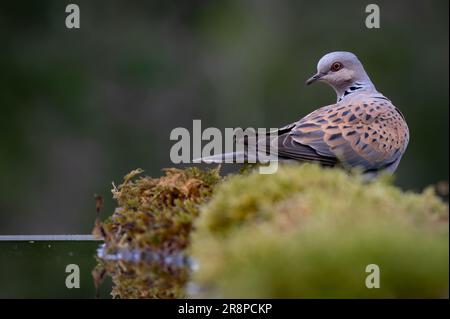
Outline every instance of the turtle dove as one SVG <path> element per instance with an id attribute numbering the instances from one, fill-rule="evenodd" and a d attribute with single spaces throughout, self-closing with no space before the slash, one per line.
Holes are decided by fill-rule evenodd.
<path id="1" fill-rule="evenodd" d="M 337 103 L 319 108 L 298 121 L 277 130 L 277 134 L 263 137 L 264 144 L 271 145 L 276 151 L 278 161 L 300 161 L 317 162 L 326 166 L 341 166 L 347 169 L 359 168 L 367 175 L 375 175 L 379 172 L 385 170 L 391 173 L 395 171 L 406 149 L 409 139 L 409 131 L 404 117 L 391 101 L 377 90 L 365 71 L 362 64 L 354 54 L 349 52 L 333 52 L 327 54 L 320 59 L 317 66 L 317 73 L 305 82 L 308 85 L 316 81 L 328 83 L 337 93 Z M 235 152 L 202 158 L 205 163 L 220 162 L 231 156 L 235 159 L 243 156 L 247 157 L 246 153 L 239 154 Z M 259 136 L 257 144 L 263 142 Z"/>

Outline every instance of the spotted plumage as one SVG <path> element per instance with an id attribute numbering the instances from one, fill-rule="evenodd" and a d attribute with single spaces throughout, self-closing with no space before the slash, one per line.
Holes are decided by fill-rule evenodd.
<path id="1" fill-rule="evenodd" d="M 395 170 L 408 142 L 409 137 L 408 128 L 402 114 L 391 102 L 379 94 L 367 95 L 361 92 L 335 104 L 323 107 L 306 116 L 299 121 L 280 130 L 277 139 L 271 141 L 272 145 L 276 141 L 279 157 L 283 159 L 293 159 L 318 162 L 328 166 L 342 165 L 347 168 L 359 167 L 367 172 L 382 169 Z"/>
<path id="2" fill-rule="evenodd" d="M 360 62 L 355 55 L 349 52 L 333 52 L 322 57 L 317 66 L 318 72 L 308 80 L 307 84 L 319 81 L 327 83 L 337 92 L 337 103 L 319 108 L 298 121 L 279 129 L 275 137 L 268 135 L 264 137 L 259 137 L 257 144 L 270 144 L 272 153 L 276 153 L 276 159 L 283 161 L 308 161 L 317 162 L 327 166 L 342 166 L 348 169 L 359 168 L 368 173 L 377 173 L 383 170 L 394 172 L 398 165 L 406 149 L 409 139 L 409 131 L 404 117 L 400 111 L 394 106 L 390 100 L 377 91 Z M 223 154 L 201 159 L 205 162 L 219 162 L 230 156 L 235 158 L 240 156 L 246 158 L 248 154 L 244 152 L 240 154 L 235 153 Z"/>

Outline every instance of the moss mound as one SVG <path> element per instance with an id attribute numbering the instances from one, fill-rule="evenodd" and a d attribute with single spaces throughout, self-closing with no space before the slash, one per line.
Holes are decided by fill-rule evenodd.
<path id="1" fill-rule="evenodd" d="M 112 292 L 114 298 L 182 298 L 186 296 L 184 287 L 189 277 L 189 264 L 185 263 L 184 252 L 189 243 L 193 222 L 198 215 L 200 206 L 210 198 L 216 185 L 220 180 L 218 169 L 204 171 L 194 168 L 183 169 L 164 169 L 165 175 L 159 178 L 143 177 L 138 177 L 143 171 L 139 169 L 131 172 L 125 176 L 122 184 L 112 190 L 113 196 L 117 201 L 118 205 L 113 214 L 104 223 L 97 220 L 93 233 L 104 239 L 105 243 L 97 266 L 93 273 L 96 284 L 100 284 L 106 273 L 112 278 L 114 285 Z"/>
<path id="2" fill-rule="evenodd" d="M 214 292 L 223 297 L 291 298 L 406 297 L 448 297 L 448 206 L 435 196 L 431 188 L 420 194 L 401 191 L 385 179 L 365 184 L 358 176 L 351 176 L 337 169 L 324 169 L 314 165 L 281 166 L 277 173 L 272 175 L 262 175 L 255 172 L 247 175 L 233 176 L 218 186 L 211 201 L 203 207 L 192 242 L 191 251 L 200 266 L 193 279 L 209 294 Z M 380 288 L 366 288 L 366 265 L 377 264 L 380 270 Z"/>
<path id="3" fill-rule="evenodd" d="M 117 200 L 118 206 L 113 215 L 94 229 L 94 233 L 104 236 L 106 246 L 112 249 L 118 248 L 163 250 L 169 253 L 186 248 L 188 242 L 193 220 L 198 215 L 200 205 L 207 201 L 212 194 L 215 185 L 220 179 L 218 169 L 204 171 L 194 168 L 189 168 L 185 170 L 172 168 L 164 170 L 165 175 L 159 178 L 143 177 L 135 178 L 144 171 L 137 169 L 125 176 L 122 184 L 112 189 L 113 197 Z"/>

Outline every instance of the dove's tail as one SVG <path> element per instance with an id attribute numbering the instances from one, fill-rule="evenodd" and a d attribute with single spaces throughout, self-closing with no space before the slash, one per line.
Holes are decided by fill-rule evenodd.
<path id="1" fill-rule="evenodd" d="M 198 158 L 193 160 L 193 163 L 226 163 L 224 162 L 233 163 L 242 163 L 246 162 L 247 158 L 247 157 L 246 153 L 242 151 L 243 152 L 233 152 L 220 154 L 209 156 Z"/>
<path id="2" fill-rule="evenodd" d="M 279 161 L 278 155 L 274 154 L 267 154 L 259 152 L 255 154 L 251 152 L 250 154 L 244 151 L 240 151 L 234 152 L 220 154 L 198 158 L 193 160 L 193 163 L 241 163 L 239 164 L 246 163 L 266 163 L 269 161 Z"/>

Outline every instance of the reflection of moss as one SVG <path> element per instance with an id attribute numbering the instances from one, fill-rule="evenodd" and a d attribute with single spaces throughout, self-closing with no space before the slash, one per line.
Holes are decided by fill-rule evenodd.
<path id="1" fill-rule="evenodd" d="M 214 198 L 204 207 L 199 218 L 191 249 L 200 266 L 193 279 L 203 287 L 215 288 L 223 297 L 445 297 L 448 293 L 448 205 L 441 202 L 429 188 L 421 194 L 403 192 L 382 179 L 376 182 L 364 183 L 358 178 L 335 169 L 324 169 L 314 165 L 282 166 L 274 175 L 251 174 L 231 177 L 217 188 Z M 365 267 L 369 264 L 378 264 L 381 274 L 381 289 L 367 289 L 365 285 Z"/>
<path id="2" fill-rule="evenodd" d="M 118 206 L 113 214 L 103 223 L 97 222 L 93 233 L 105 238 L 105 253 L 110 254 L 118 254 L 149 251 L 156 252 L 160 256 L 168 256 L 173 253 L 182 252 L 188 246 L 193 221 L 198 215 L 200 205 L 209 199 L 212 194 L 214 186 L 220 179 L 217 169 L 204 171 L 194 168 L 183 169 L 165 169 L 165 176 L 158 178 L 143 177 L 135 178 L 143 172 L 137 169 L 126 175 L 122 184 L 112 190 L 114 198 L 118 201 Z M 119 298 L 152 297 L 162 297 L 167 298 L 184 296 L 182 289 L 187 277 L 187 267 L 173 267 L 164 264 L 164 258 L 148 263 L 138 259 L 134 262 L 124 261 L 117 262 L 102 260 L 103 267 L 112 277 L 115 284 L 112 295 Z"/>
<path id="3" fill-rule="evenodd" d="M 182 298 L 186 297 L 185 290 L 185 286 L 189 277 L 189 269 L 187 266 L 181 267 L 172 267 L 158 263 L 135 262 L 117 261 L 107 261 L 99 259 L 98 266 L 93 270 L 94 279 L 104 276 L 105 273 L 112 277 L 113 285 L 111 293 L 113 298 L 134 298 Z"/>

